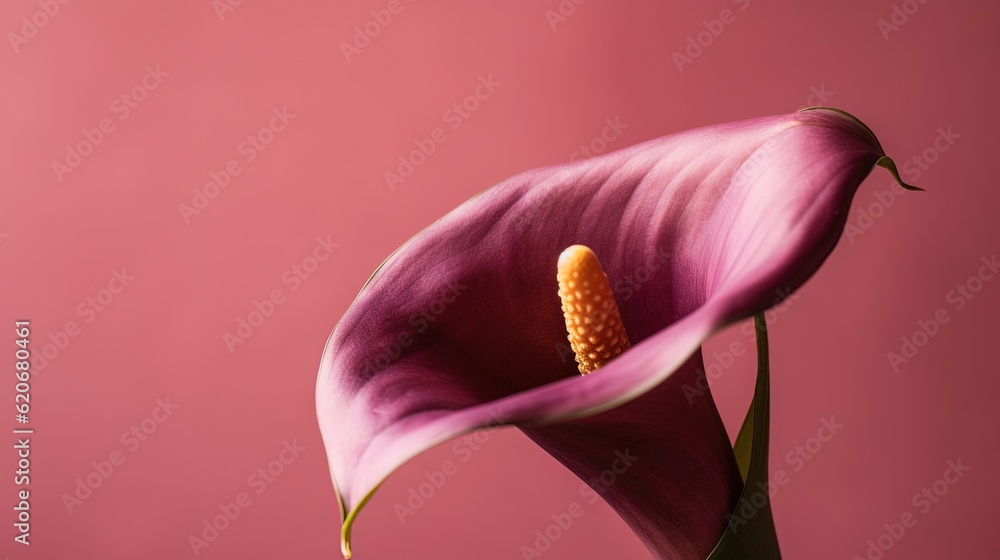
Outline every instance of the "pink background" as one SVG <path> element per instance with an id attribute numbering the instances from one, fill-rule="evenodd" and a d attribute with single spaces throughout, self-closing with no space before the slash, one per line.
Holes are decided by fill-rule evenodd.
<path id="1" fill-rule="evenodd" d="M 903 175 L 929 191 L 889 197 L 890 176 L 879 168 L 861 188 L 849 223 L 863 232 L 843 241 L 824 267 L 773 320 L 772 468 L 790 474 L 773 501 L 785 558 L 853 558 L 909 511 L 916 521 L 883 557 L 928 559 L 977 557 L 995 549 L 996 451 L 999 281 L 971 284 L 981 290 L 959 310 L 948 292 L 978 274 L 981 259 L 998 253 L 997 192 L 988 166 L 996 160 L 997 84 L 996 7 L 990 2 L 840 1 L 585 2 L 553 29 L 544 12 L 559 9 L 559 1 L 457 2 L 407 1 L 369 44 L 346 60 L 341 47 L 388 2 L 245 2 L 220 16 L 211 2 L 69 2 L 35 31 L 22 29 L 47 0 L 2 3 L 0 154 L 0 317 L 12 367 L 15 319 L 30 319 L 36 356 L 53 340 L 47 365 L 36 365 L 32 380 L 31 547 L 13 544 L 14 456 L 8 434 L 0 459 L 1 556 L 12 558 L 194 558 L 189 538 L 243 491 L 251 502 L 199 558 L 338 558 L 338 512 L 315 419 L 313 390 L 319 356 L 329 332 L 375 267 L 402 242 L 469 197 L 518 171 L 566 161 L 604 131 L 606 118 L 626 124 L 607 150 L 689 128 L 825 104 L 847 109 L 867 122 L 900 164 L 928 150 L 929 167 L 906 166 Z M 403 467 L 377 493 L 354 528 L 356 558 L 519 558 L 556 514 L 579 500 L 580 482 L 514 430 L 495 432 L 470 457 L 445 444 Z M 548 559 L 649 557 L 624 524 L 603 503 L 585 504 L 585 513 L 542 554 Z M 708 344 L 706 363 L 733 345 L 748 349 L 711 381 L 731 430 L 745 411 L 753 381 L 752 340 L 735 326 Z M 458 460 L 458 471 L 402 525 L 392 507 L 446 460 Z M 382 174 L 439 126 L 448 136 L 405 183 L 390 191 Z M 887 357 L 942 307 L 949 321 L 897 372 Z M 232 160 L 241 172 L 187 224 L 179 208 Z M 911 500 L 958 459 L 971 469 L 926 513 Z M 231 352 L 223 337 L 276 289 L 281 293 L 271 315 Z M 680 72 L 673 57 L 726 8 L 735 17 Z M 500 84 L 454 131 L 443 113 L 491 75 Z M 116 451 L 124 461 L 69 513 L 63 499 Z M 786 461 L 830 417 L 845 426 L 806 463 Z M 52 169 L 103 120 L 111 131 L 67 174 Z M 293 116 L 249 162 L 245 141 L 284 107 Z M 296 285 L 290 276 L 326 237 L 340 246 Z M 0 428 L 14 428 L 14 376 L 0 382 Z M 877 21 L 891 19 L 894 3 L 916 11 L 885 39 Z M 162 424 L 150 419 L 158 398 L 179 406 Z M 136 448 L 122 434 L 144 422 L 153 433 Z M 269 483 L 253 473 L 282 457 L 289 461 Z M 123 268 L 133 278 L 123 289 L 112 277 Z M 142 85 L 148 66 L 168 74 Z M 951 144 L 934 139 L 950 128 L 959 137 Z M 87 299 L 99 297 L 101 311 L 87 311 Z M 285 441 L 305 450 L 281 454 Z M 74 338 L 58 336 L 72 320 Z M 880 213 L 878 193 L 892 205 Z M 142 98 L 129 108 L 120 97 Z"/>

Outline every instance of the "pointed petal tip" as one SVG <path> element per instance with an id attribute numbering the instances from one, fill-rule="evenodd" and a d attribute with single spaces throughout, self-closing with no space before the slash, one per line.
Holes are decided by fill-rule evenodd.
<path id="1" fill-rule="evenodd" d="M 892 159 L 884 153 L 873 131 L 859 119 L 853 115 L 843 110 L 831 107 L 821 106 L 814 106 L 801 109 L 795 112 L 802 112 L 818 110 L 830 111 L 839 114 L 848 118 L 865 129 L 875 141 L 883 155 L 876 161 L 875 165 L 880 166 L 888 170 L 899 185 L 905 189 L 913 191 L 925 192 L 925 189 L 906 183 L 900 176 L 896 166 Z"/>
<path id="2" fill-rule="evenodd" d="M 341 538 L 341 550 L 345 560 L 349 560 L 352 556 L 350 541 L 351 523 L 353 519 L 345 520 L 345 521 L 342 527 Z"/>
<path id="3" fill-rule="evenodd" d="M 352 507 L 349 512 L 346 510 L 344 502 L 341 502 L 342 511 L 344 515 L 341 532 L 341 550 L 345 560 L 349 560 L 352 556 L 351 543 L 351 534 L 353 523 L 357 517 L 360 511 L 372 498 L 381 485 L 381 483 L 370 490 L 368 494 L 357 504 Z M 338 492 L 338 500 L 342 499 Z"/>
<path id="4" fill-rule="evenodd" d="M 882 156 L 874 165 L 880 166 L 888 170 L 899 185 L 905 189 L 913 191 L 925 192 L 925 189 L 916 186 L 910 185 L 903 181 L 893 160 L 888 156 Z"/>

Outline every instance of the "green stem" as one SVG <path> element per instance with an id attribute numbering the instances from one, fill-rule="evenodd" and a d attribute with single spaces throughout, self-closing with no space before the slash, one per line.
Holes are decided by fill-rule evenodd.
<path id="1" fill-rule="evenodd" d="M 758 365 L 758 371 L 753 400 L 734 447 L 734 451 L 745 485 L 739 501 L 730 517 L 726 531 L 707 560 L 715 560 L 752 558 L 758 560 L 780 560 L 780 552 L 774 525 L 768 488 L 769 416 L 769 357 L 766 321 L 762 313 L 754 316 L 755 323 Z"/>

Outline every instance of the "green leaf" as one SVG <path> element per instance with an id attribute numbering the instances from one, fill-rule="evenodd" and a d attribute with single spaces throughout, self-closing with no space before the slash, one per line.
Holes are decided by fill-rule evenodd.
<path id="1" fill-rule="evenodd" d="M 734 446 L 734 454 L 745 482 L 744 489 L 733 513 L 730 517 L 728 528 L 707 560 L 749 559 L 762 560 L 781 560 L 780 552 L 773 520 L 768 490 L 769 410 L 769 360 L 766 321 L 762 313 L 755 316 L 758 364 L 758 374 L 752 403 Z"/>

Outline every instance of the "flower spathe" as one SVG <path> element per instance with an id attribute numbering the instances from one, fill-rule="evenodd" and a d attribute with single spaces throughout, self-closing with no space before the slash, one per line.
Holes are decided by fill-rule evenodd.
<path id="1" fill-rule="evenodd" d="M 362 505 L 393 470 L 417 454 L 451 438 L 501 421 L 514 425 L 600 492 L 658 558 L 705 559 L 718 541 L 743 486 L 729 440 L 708 390 L 691 400 L 683 387 L 699 386 L 700 346 L 714 331 L 772 306 L 777 290 L 793 291 L 815 272 L 839 240 L 854 192 L 876 163 L 893 168 L 870 130 L 854 118 L 835 110 L 818 108 L 790 114 L 707 127 L 671 135 L 587 160 L 534 170 L 515 176 L 467 202 L 406 243 L 378 269 L 331 334 L 321 362 L 317 385 L 317 411 L 335 489 L 344 515 L 342 540 L 347 557 L 352 523 Z M 581 376 L 568 345 L 554 270 L 561 251 L 578 243 L 592 248 L 612 284 L 631 347 L 592 375 Z M 606 488 L 592 482 L 622 454 L 636 458 L 614 484 Z M 412 321 L 432 308 L 431 320 Z M 440 295 L 455 286 L 448 303 Z"/>

